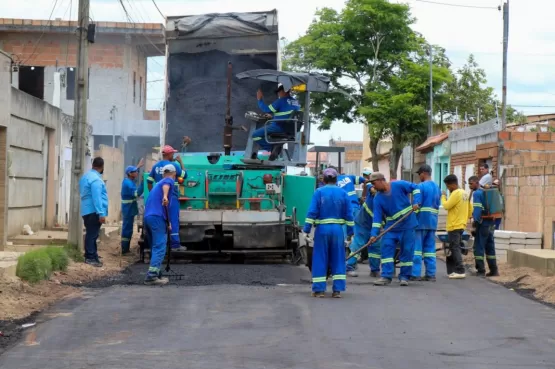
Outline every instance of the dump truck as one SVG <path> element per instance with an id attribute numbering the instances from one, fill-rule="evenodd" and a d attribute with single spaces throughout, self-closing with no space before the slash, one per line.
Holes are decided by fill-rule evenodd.
<path id="1" fill-rule="evenodd" d="M 322 75 L 284 72 L 280 71 L 277 11 L 268 12 L 213 14 L 167 18 L 166 37 L 167 70 L 166 77 L 166 99 L 162 117 L 162 132 L 160 146 L 170 145 L 178 150 L 187 172 L 187 177 L 179 187 L 180 215 L 180 241 L 188 250 L 172 255 L 194 259 L 207 256 L 243 257 L 247 255 L 258 255 L 287 257 L 296 262 L 306 262 L 306 252 L 301 252 L 299 237 L 317 180 L 313 176 L 287 175 L 287 167 L 306 167 L 306 152 L 310 141 L 309 108 L 311 92 L 328 92 L 330 80 Z M 255 150 L 251 136 L 254 129 L 270 124 L 271 118 L 258 111 L 256 92 L 260 88 L 267 98 L 276 98 L 275 92 L 278 82 L 295 91 L 304 109 L 287 122 L 292 128 L 287 134 L 266 134 L 268 141 L 284 147 L 282 157 L 274 161 L 268 161 L 268 153 L 258 151 L 258 159 L 251 158 Z M 140 245 L 142 258 L 149 254 L 148 238 L 142 229 Z M 145 189 L 145 202 L 149 192 Z"/>

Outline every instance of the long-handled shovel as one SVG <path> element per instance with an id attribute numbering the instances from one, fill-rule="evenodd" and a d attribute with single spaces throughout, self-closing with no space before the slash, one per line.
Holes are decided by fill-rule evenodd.
<path id="1" fill-rule="evenodd" d="M 404 220 L 411 214 L 412 214 L 414 210 L 412 208 L 408 213 L 403 216 L 389 227 L 388 229 L 384 230 L 378 235 L 374 241 L 375 242 L 370 242 L 370 241 L 357 250 L 351 253 L 346 257 L 346 261 L 355 256 L 371 245 L 379 240 L 387 233 L 393 229 Z"/>

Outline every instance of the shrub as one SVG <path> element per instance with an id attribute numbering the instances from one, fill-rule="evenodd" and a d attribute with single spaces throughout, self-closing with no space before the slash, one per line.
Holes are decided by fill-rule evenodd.
<path id="1" fill-rule="evenodd" d="M 77 245 L 67 244 L 63 248 L 69 258 L 76 262 L 84 262 L 84 257 L 82 253 L 79 249 Z"/>
<path id="2" fill-rule="evenodd" d="M 31 283 L 36 283 L 42 280 L 48 279 L 50 277 L 52 270 L 52 261 L 46 249 L 37 249 L 29 252 L 19 257 L 16 269 L 16 275 L 20 278 Z"/>
<path id="3" fill-rule="evenodd" d="M 66 271 L 69 263 L 69 258 L 67 253 L 62 247 L 49 246 L 44 249 L 49 256 L 51 260 L 52 264 L 52 271 Z"/>

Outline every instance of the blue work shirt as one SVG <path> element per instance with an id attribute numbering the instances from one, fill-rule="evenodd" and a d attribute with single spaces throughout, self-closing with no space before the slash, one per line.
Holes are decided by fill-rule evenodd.
<path id="1" fill-rule="evenodd" d="M 335 185 L 327 185 L 316 190 L 313 196 L 304 225 L 303 232 L 310 233 L 312 225 L 336 224 L 347 225 L 347 235 L 353 235 L 354 220 L 353 217 L 352 204 L 345 192 Z"/>
<path id="2" fill-rule="evenodd" d="M 337 186 L 343 189 L 347 194 L 352 202 L 356 202 L 358 205 L 358 198 L 355 185 L 356 186 L 361 184 L 365 181 L 364 177 L 351 175 L 339 175 L 337 179 Z"/>
<path id="3" fill-rule="evenodd" d="M 154 165 L 151 170 L 148 178 L 147 176 L 147 181 L 152 184 L 156 183 L 162 180 L 164 174 L 162 168 L 167 165 L 172 164 L 176 169 L 176 180 L 174 183 L 174 191 L 177 196 L 179 193 L 179 184 L 177 180 L 180 178 L 186 179 L 187 175 L 186 171 L 181 169 L 180 164 L 166 160 L 161 160 Z"/>
<path id="4" fill-rule="evenodd" d="M 355 218 L 355 223 L 359 226 L 363 227 L 367 229 L 372 229 L 373 217 L 374 217 L 373 212 L 373 205 L 375 194 L 372 194 L 371 191 L 372 185 L 368 183 L 367 188 L 368 188 L 365 201 L 363 205 L 361 210 L 360 210 Z"/>
<path id="5" fill-rule="evenodd" d="M 100 173 L 94 169 L 91 169 L 80 178 L 79 185 L 81 204 L 81 216 L 97 213 L 100 217 L 104 217 L 108 216 L 108 196 L 105 184 Z"/>
<path id="6" fill-rule="evenodd" d="M 262 99 L 258 100 L 258 105 L 261 111 L 265 113 L 269 113 L 273 114 L 273 119 L 272 124 L 275 124 L 284 130 L 288 128 L 293 129 L 293 125 L 289 126 L 283 125 L 289 122 L 280 123 L 279 120 L 291 119 L 292 114 L 297 111 L 301 109 L 300 105 L 297 99 L 289 95 L 284 97 L 279 98 L 270 105 L 266 105 Z"/>
<path id="7" fill-rule="evenodd" d="M 473 208 L 472 217 L 476 223 L 477 222 L 482 225 L 490 225 L 494 224 L 494 219 L 488 218 L 482 218 L 487 215 L 486 213 L 486 208 L 485 195 L 483 189 L 479 189 L 473 192 Z"/>
<path id="8" fill-rule="evenodd" d="M 137 199 L 141 194 L 138 190 L 134 181 L 129 178 L 124 178 L 122 183 L 121 196 L 122 205 L 121 209 L 123 217 L 133 217 L 138 215 L 138 210 Z"/>
<path id="9" fill-rule="evenodd" d="M 374 215 L 372 227 L 371 236 L 374 237 L 378 235 L 383 222 L 385 219 L 385 229 L 387 229 L 411 210 L 414 204 L 421 205 L 421 199 L 420 191 L 416 184 L 401 180 L 390 182 L 390 192 L 378 192 L 375 196 L 373 203 L 373 211 Z M 391 231 L 401 231 L 411 229 L 415 229 L 418 223 L 416 217 L 414 211 Z M 409 197 L 410 193 L 413 195 L 412 206 Z"/>
<path id="10" fill-rule="evenodd" d="M 418 186 L 422 199 L 421 207 L 417 213 L 418 226 L 417 229 L 422 230 L 435 230 L 437 229 L 441 192 L 439 186 L 432 180 L 421 182 Z"/>
<path id="11" fill-rule="evenodd" d="M 163 185 L 170 185 L 170 190 L 168 196 L 168 212 L 170 206 L 173 201 L 178 201 L 177 197 L 171 189 L 174 184 L 174 180 L 171 178 L 164 178 L 156 183 L 149 195 L 145 205 L 145 209 L 144 216 L 157 216 L 161 217 L 165 220 L 168 220 L 166 214 L 166 210 L 162 204 L 163 198 Z"/>

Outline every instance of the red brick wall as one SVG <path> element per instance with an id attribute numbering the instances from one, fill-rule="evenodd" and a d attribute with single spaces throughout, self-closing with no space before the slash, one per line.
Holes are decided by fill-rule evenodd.
<path id="1" fill-rule="evenodd" d="M 555 162 L 555 133 L 547 132 L 499 132 L 499 138 L 503 140 L 504 152 L 502 162 L 503 165 L 518 167 L 526 167 L 546 165 Z"/>
<path id="2" fill-rule="evenodd" d="M 553 243 L 551 235 L 554 231 L 553 226 L 555 219 L 555 166 L 549 165 L 547 166 L 512 168 L 507 169 L 504 177 L 503 186 L 503 192 L 505 200 L 505 210 L 504 229 L 511 230 L 529 232 L 543 232 L 543 248 L 553 249 Z"/>
<path id="3" fill-rule="evenodd" d="M 18 62 L 24 62 L 25 65 L 44 66 L 55 66 L 57 61 L 59 65 L 65 65 L 67 60 L 67 66 L 77 66 L 77 44 L 73 36 L 69 38 L 69 43 L 67 36 L 49 37 L 44 36 L 39 44 L 35 47 L 38 35 L 34 34 L 10 34 L 2 33 L 0 36 L 0 48 L 7 52 L 16 56 Z M 125 44 L 97 42 L 89 45 L 89 65 L 95 65 L 104 68 L 123 68 L 124 64 Z"/>

